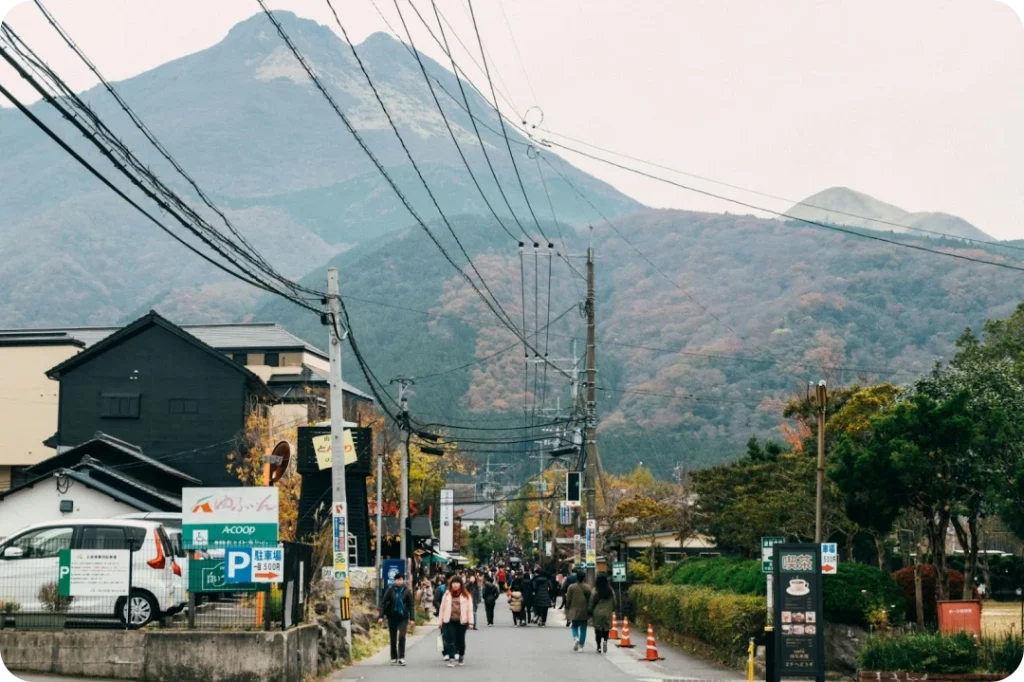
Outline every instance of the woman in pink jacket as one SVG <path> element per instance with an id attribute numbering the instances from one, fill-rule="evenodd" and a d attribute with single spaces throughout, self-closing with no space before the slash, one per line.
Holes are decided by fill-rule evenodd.
<path id="1" fill-rule="evenodd" d="M 472 621 L 473 600 L 471 595 L 465 590 L 462 579 L 455 575 L 450 581 L 442 599 L 439 611 L 444 648 L 444 658 L 447 662 L 448 667 L 454 667 L 457 663 L 464 666 L 466 632 Z"/>

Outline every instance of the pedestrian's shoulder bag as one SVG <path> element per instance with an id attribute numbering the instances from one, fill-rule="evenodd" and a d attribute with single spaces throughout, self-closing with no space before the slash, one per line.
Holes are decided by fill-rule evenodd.
<path id="1" fill-rule="evenodd" d="M 443 652 L 444 648 L 443 637 L 439 632 L 436 639 L 436 650 L 439 652 Z"/>

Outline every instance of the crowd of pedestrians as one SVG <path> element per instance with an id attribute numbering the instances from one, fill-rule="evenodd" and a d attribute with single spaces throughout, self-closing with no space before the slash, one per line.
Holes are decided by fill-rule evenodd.
<path id="1" fill-rule="evenodd" d="M 619 608 L 607 576 L 600 575 L 593 586 L 587 584 L 583 571 L 553 575 L 539 566 L 518 570 L 500 566 L 451 572 L 446 575 L 423 580 L 416 591 L 406 584 L 405 575 L 398 575 L 383 596 L 379 616 L 379 623 L 387 622 L 390 636 L 392 665 L 405 666 L 406 633 L 417 597 L 422 611 L 435 615 L 439 624 L 439 650 L 448 667 L 465 665 L 467 630 L 478 630 L 479 605 L 483 603 L 487 627 L 493 627 L 497 602 L 504 593 L 516 627 L 547 627 L 549 611 L 553 608 L 565 610 L 566 627 L 571 629 L 573 651 L 584 652 L 589 627 L 593 628 L 597 653 L 606 653 L 613 612 Z"/>

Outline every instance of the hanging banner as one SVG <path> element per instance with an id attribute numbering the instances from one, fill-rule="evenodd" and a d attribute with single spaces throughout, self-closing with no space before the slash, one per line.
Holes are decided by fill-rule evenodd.
<path id="1" fill-rule="evenodd" d="M 313 447 L 316 454 L 318 466 L 320 470 L 328 469 L 332 468 L 332 446 L 330 433 L 312 438 Z M 356 463 L 358 458 L 356 453 L 351 430 L 345 428 L 342 439 L 344 458 L 344 465 L 348 466 Z"/>
<path id="2" fill-rule="evenodd" d="M 565 526 L 572 525 L 572 507 L 568 503 L 564 502 L 560 505 L 560 525 Z"/>
<path id="3" fill-rule="evenodd" d="M 445 488 L 440 491 L 440 550 L 446 552 L 450 552 L 454 551 L 454 490 Z"/>
<path id="4" fill-rule="evenodd" d="M 335 503 L 333 507 L 332 519 L 333 523 L 333 577 L 335 581 L 347 579 L 348 571 L 347 529 L 344 503 Z"/>
<path id="5" fill-rule="evenodd" d="M 573 560 L 574 566 L 579 566 L 581 562 L 582 539 L 580 535 L 575 535 L 573 539 Z"/>
<path id="6" fill-rule="evenodd" d="M 587 568 L 591 568 L 596 567 L 597 559 L 597 523 L 596 519 L 587 519 L 586 524 L 586 564 Z"/>

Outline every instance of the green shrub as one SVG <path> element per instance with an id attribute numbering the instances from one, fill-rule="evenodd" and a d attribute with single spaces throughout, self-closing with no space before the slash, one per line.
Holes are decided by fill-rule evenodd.
<path id="1" fill-rule="evenodd" d="M 1024 654 L 1024 640 L 1021 636 L 1014 633 L 995 638 L 984 638 L 981 643 L 981 670 L 992 673 L 1012 673 L 1020 668 Z"/>
<path id="2" fill-rule="evenodd" d="M 892 624 L 902 623 L 905 613 L 905 606 L 903 593 L 899 585 L 891 576 L 875 567 L 853 563 L 841 563 L 837 574 L 833 576 L 823 576 L 823 594 L 825 618 L 828 622 L 858 626 L 868 628 L 872 611 L 883 610 L 888 613 L 888 621 Z"/>
<path id="3" fill-rule="evenodd" d="M 749 638 L 762 633 L 765 625 L 765 603 L 763 598 L 720 592 L 707 588 L 688 586 L 637 584 L 630 588 L 629 595 L 641 617 L 678 634 L 697 639 L 709 645 L 728 657 L 741 656 L 746 652 Z"/>
<path id="4" fill-rule="evenodd" d="M 835 576 L 823 576 L 824 613 L 827 621 L 834 623 L 869 627 L 872 612 L 886 611 L 892 625 L 903 621 L 905 610 L 903 593 L 894 578 L 874 567 L 855 563 L 843 563 Z M 669 584 L 703 586 L 735 593 L 762 597 L 766 594 L 767 584 L 766 575 L 762 572 L 760 561 L 725 558 L 687 560 L 676 565 L 671 574 L 659 572 L 658 578 Z"/>
<path id="5" fill-rule="evenodd" d="M 875 671 L 931 673 L 965 673 L 974 672 L 980 668 L 979 649 L 971 637 L 964 633 L 947 636 L 924 633 L 917 633 L 891 637 L 876 636 L 869 639 L 859 654 L 860 670 Z"/>
<path id="6" fill-rule="evenodd" d="M 927 625 L 933 625 L 937 622 L 936 579 L 937 572 L 933 564 L 923 564 L 921 568 L 922 593 L 924 604 L 924 614 Z M 914 581 L 914 566 L 907 566 L 893 573 L 893 577 L 902 590 L 906 608 L 906 619 L 911 622 L 916 622 L 916 603 Z M 963 574 L 953 569 L 948 569 L 949 589 L 950 598 L 959 599 L 962 594 L 965 579 Z M 977 590 L 973 589 L 973 598 L 978 598 Z"/>

